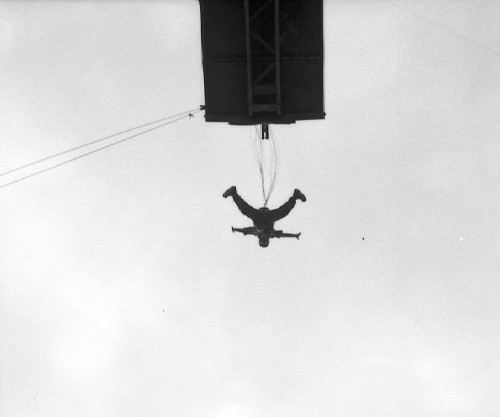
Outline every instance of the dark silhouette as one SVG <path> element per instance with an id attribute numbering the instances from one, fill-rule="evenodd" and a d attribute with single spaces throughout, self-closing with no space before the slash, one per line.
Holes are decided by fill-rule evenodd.
<path id="1" fill-rule="evenodd" d="M 268 247 L 270 238 L 294 237 L 299 239 L 301 233 L 296 234 L 286 233 L 280 230 L 274 230 L 274 223 L 288 215 L 295 205 L 297 200 L 306 201 L 305 195 L 299 190 L 295 189 L 291 198 L 277 209 L 271 210 L 266 207 L 256 209 L 251 206 L 238 194 L 235 185 L 224 191 L 223 198 L 231 196 L 242 214 L 250 218 L 253 221 L 254 227 L 238 228 L 231 227 L 233 232 L 239 232 L 245 235 L 251 234 L 257 236 L 261 247 Z"/>

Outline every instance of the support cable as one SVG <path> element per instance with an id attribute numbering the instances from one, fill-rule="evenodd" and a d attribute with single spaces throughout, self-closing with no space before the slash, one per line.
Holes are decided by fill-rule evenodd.
<path id="1" fill-rule="evenodd" d="M 272 149 L 272 157 L 270 163 L 270 172 L 273 172 L 268 194 L 264 206 L 266 207 L 269 199 L 274 190 L 276 182 L 277 175 L 278 157 L 278 153 L 277 142 L 273 132 L 269 127 L 270 133 L 270 137 Z"/>
<path id="2" fill-rule="evenodd" d="M 390 4 L 400 9 L 416 18 L 440 29 L 446 32 L 451 35 L 479 48 L 489 52 L 500 58 L 500 52 L 485 45 L 473 39 L 468 37 L 457 31 L 449 28 L 414 11 L 407 7 L 403 6 L 392 0 L 385 0 Z"/>
<path id="3" fill-rule="evenodd" d="M 263 153 L 263 149 L 260 137 L 260 133 L 256 125 L 254 125 L 256 130 L 256 134 L 254 137 L 254 147 L 255 155 L 257 160 L 261 181 L 261 185 L 264 203 L 266 201 L 265 180 L 264 176 L 263 157 L 264 157 Z"/>
<path id="4" fill-rule="evenodd" d="M 272 130 L 270 128 L 270 140 L 262 140 L 260 137 L 260 133 L 257 125 L 253 125 L 257 134 L 254 135 L 254 150 L 258 165 L 264 205 L 264 207 L 267 207 L 268 202 L 275 186 L 277 174 L 277 152 L 278 154 L 276 139 L 274 138 Z M 264 143 L 268 141 L 269 147 L 266 153 L 264 147 Z"/>
<path id="5" fill-rule="evenodd" d="M 172 124 L 183 119 L 187 118 L 191 118 L 194 114 L 199 112 L 204 109 L 200 108 L 198 110 L 188 113 L 173 120 L 168 121 L 159 125 L 145 130 L 112 143 L 93 150 L 77 156 L 70 159 L 62 162 L 37 171 L 17 179 L 4 184 L 0 185 L 0 189 L 4 188 L 49 171 L 70 163 L 101 151 L 119 144 L 137 137 L 149 132 L 156 130 L 167 125 Z"/>
<path id="6" fill-rule="evenodd" d="M 202 110 L 201 106 L 196 109 L 194 109 L 182 112 L 175 115 L 168 116 L 157 120 L 134 127 L 113 134 L 72 148 L 37 160 L 31 162 L 13 169 L 0 173 L 0 177 L 7 175 L 32 166 L 63 155 L 103 141 L 120 135 L 135 130 L 168 120 L 181 116 L 188 114 L 192 114 L 198 110 Z"/>

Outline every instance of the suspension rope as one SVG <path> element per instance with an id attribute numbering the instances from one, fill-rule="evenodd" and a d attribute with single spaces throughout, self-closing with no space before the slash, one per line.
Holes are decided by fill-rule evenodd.
<path id="1" fill-rule="evenodd" d="M 264 140 L 260 139 L 260 134 L 257 125 L 253 125 L 257 134 L 254 137 L 254 150 L 258 165 L 260 176 L 264 207 L 267 207 L 268 202 L 275 186 L 277 174 L 277 145 L 271 129 L 270 132 L 270 155 L 267 155 L 269 160 L 266 160 L 266 155 L 264 151 Z"/>
<path id="2" fill-rule="evenodd" d="M 270 161 L 270 172 L 273 171 L 272 179 L 270 184 L 269 191 L 264 203 L 264 207 L 266 207 L 269 199 L 274 189 L 276 183 L 277 171 L 278 157 L 277 144 L 276 139 L 270 127 L 269 126 L 270 133 L 270 137 L 272 149 L 272 157 Z"/>
<path id="3" fill-rule="evenodd" d="M 263 165 L 263 150 L 260 141 L 260 133 L 256 125 L 254 125 L 254 126 L 256 130 L 256 134 L 254 137 L 254 150 L 258 165 L 258 167 L 260 175 L 263 200 L 264 201 L 266 200 L 265 183 Z"/>
<path id="4" fill-rule="evenodd" d="M 152 125 L 161 122 L 175 118 L 181 116 L 188 114 L 192 114 L 201 109 L 202 105 L 196 109 L 194 109 L 182 112 L 175 115 L 168 116 L 154 121 L 130 128 L 99 139 L 88 142 L 83 144 L 58 153 L 54 154 L 48 156 L 31 162 L 13 169 L 0 173 L 0 177 L 10 174 L 29 167 L 66 154 L 103 141 L 120 135 L 125 133 Z"/>
<path id="5" fill-rule="evenodd" d="M 194 114 L 204 110 L 200 107 L 199 109 L 192 112 L 176 118 L 176 119 L 168 121 L 159 125 L 135 134 L 101 147 L 77 156 L 70 159 L 48 167 L 22 177 L 4 184 L 0 185 L 0 189 L 4 188 L 41 174 L 78 160 L 124 142 L 140 136 L 144 134 L 158 129 L 167 125 L 172 124 L 183 119 L 187 118 L 191 118 Z"/>

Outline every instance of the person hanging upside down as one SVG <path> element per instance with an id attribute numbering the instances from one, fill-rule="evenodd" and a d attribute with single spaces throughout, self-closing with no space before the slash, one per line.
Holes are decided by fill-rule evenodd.
<path id="1" fill-rule="evenodd" d="M 299 190 L 295 189 L 292 197 L 279 208 L 271 210 L 266 207 L 256 209 L 249 205 L 237 192 L 236 186 L 232 186 L 223 193 L 224 198 L 231 196 L 241 213 L 252 220 L 254 227 L 238 228 L 231 227 L 233 232 L 239 232 L 245 235 L 254 235 L 258 237 L 260 247 L 268 247 L 270 238 L 294 237 L 299 239 L 301 233 L 296 234 L 284 233 L 283 231 L 274 229 L 274 223 L 288 215 L 295 205 L 297 200 L 306 201 L 305 195 Z"/>

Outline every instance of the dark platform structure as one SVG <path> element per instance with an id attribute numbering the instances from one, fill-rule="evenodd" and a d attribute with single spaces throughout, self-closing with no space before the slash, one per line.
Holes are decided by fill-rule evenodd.
<path id="1" fill-rule="evenodd" d="M 293 123 L 298 120 L 324 119 L 323 72 L 323 0 L 200 0 L 202 46 L 205 95 L 205 117 L 207 122 L 226 122 L 236 125 Z"/>

